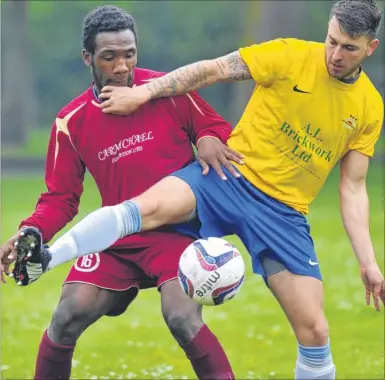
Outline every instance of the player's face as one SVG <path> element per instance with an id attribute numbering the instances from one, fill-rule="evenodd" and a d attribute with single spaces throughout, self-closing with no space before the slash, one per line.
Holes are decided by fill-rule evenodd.
<path id="1" fill-rule="evenodd" d="M 330 75 L 338 79 L 347 79 L 353 77 L 362 63 L 367 57 L 371 56 L 378 45 L 379 41 L 376 39 L 371 40 L 366 36 L 362 36 L 355 38 L 349 36 L 341 30 L 338 21 L 334 18 L 332 18 L 329 23 L 329 27 L 325 45 L 325 57 L 327 69 Z"/>
<path id="2" fill-rule="evenodd" d="M 94 56 L 83 50 L 83 59 L 87 66 L 91 67 L 92 73 L 98 91 L 106 85 L 121 86 L 131 86 L 133 75 L 133 71 L 137 63 L 137 48 L 134 35 L 132 31 L 128 29 L 120 32 L 107 32 L 99 33 L 95 39 L 95 51 Z"/>

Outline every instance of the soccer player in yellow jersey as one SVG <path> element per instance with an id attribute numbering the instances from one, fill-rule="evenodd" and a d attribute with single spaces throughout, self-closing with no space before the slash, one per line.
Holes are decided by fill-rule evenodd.
<path id="1" fill-rule="evenodd" d="M 328 326 L 323 309 L 323 289 L 320 270 L 305 214 L 334 166 L 341 162 L 340 196 L 342 219 L 360 266 L 368 304 L 373 294 L 375 307 L 379 311 L 379 298 L 385 301 L 384 278 L 377 263 L 369 232 L 369 204 L 365 181 L 370 158 L 382 127 L 384 110 L 382 99 L 362 69 L 362 62 L 374 53 L 379 43 L 377 37 L 382 13 L 375 1 L 341 0 L 332 7 L 325 44 L 293 39 L 279 39 L 244 48 L 226 56 L 189 65 L 144 85 L 132 89 L 106 87 L 102 96 L 104 113 L 128 114 L 151 99 L 181 94 L 218 82 L 254 79 L 257 85 L 241 119 L 228 141 L 229 146 L 244 155 L 244 165 L 212 165 L 222 178 L 206 167 L 203 174 L 199 164 L 193 164 L 164 179 L 142 195 L 117 206 L 102 208 L 84 219 L 51 247 L 51 254 L 58 254 L 65 249 L 75 257 L 102 250 L 122 236 L 188 220 L 196 209 L 201 224 L 198 236 L 206 237 L 236 234 L 241 238 L 251 256 L 254 272 L 262 275 L 288 317 L 296 336 L 299 347 L 295 373 L 296 379 L 335 379 L 335 369 L 330 350 Z M 115 233 L 106 232 L 105 225 L 113 226 Z"/>

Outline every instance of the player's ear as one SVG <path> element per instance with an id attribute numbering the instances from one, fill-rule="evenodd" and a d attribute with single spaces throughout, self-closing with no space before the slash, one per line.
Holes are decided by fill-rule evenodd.
<path id="1" fill-rule="evenodd" d="M 89 67 L 91 67 L 92 63 L 92 58 L 91 54 L 84 49 L 82 51 L 82 57 L 85 64 Z"/>
<path id="2" fill-rule="evenodd" d="M 371 42 L 370 40 L 369 47 L 367 55 L 370 56 L 373 54 L 373 53 L 377 48 L 379 44 L 379 40 L 377 39 L 373 39 Z"/>

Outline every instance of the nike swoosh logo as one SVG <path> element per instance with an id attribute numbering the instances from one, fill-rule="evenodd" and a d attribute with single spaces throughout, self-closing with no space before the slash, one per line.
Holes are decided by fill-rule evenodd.
<path id="1" fill-rule="evenodd" d="M 311 260 L 313 259 L 309 259 L 309 263 L 311 266 L 315 266 L 318 265 L 318 262 L 315 262 Z"/>
<path id="2" fill-rule="evenodd" d="M 304 91 L 298 88 L 298 85 L 296 85 L 293 87 L 293 91 L 306 94 L 310 94 L 310 92 Z"/>

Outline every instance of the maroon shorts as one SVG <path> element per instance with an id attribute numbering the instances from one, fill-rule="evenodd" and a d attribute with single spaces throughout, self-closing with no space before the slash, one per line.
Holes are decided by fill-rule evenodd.
<path id="1" fill-rule="evenodd" d="M 175 233 L 165 233 L 164 236 L 159 236 L 158 240 L 151 242 L 151 246 L 143 248 L 126 249 L 120 245 L 117 249 L 112 249 L 78 258 L 70 270 L 68 275 L 64 283 L 80 283 L 92 285 L 105 289 L 117 291 L 126 292 L 125 301 L 106 315 L 113 316 L 119 315 L 125 311 L 128 306 L 135 298 L 139 290 L 154 287 L 159 287 L 166 282 L 177 278 L 177 274 L 179 259 L 186 247 L 193 242 L 193 238 Z"/>

